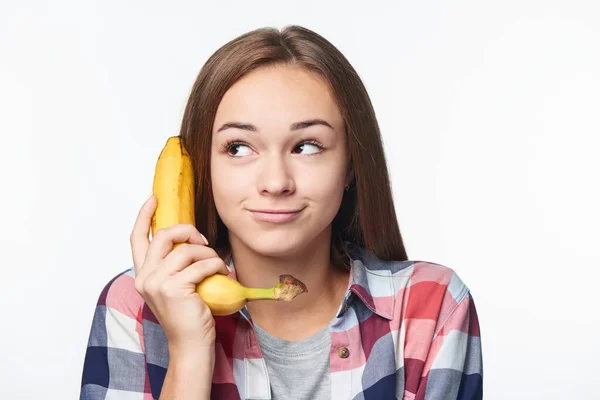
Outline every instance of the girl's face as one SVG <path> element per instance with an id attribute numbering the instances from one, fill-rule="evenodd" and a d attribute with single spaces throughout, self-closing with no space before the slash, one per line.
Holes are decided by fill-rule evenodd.
<path id="1" fill-rule="evenodd" d="M 218 107 L 212 133 L 211 176 L 215 204 L 220 217 L 229 230 L 231 243 L 240 243 L 265 256 L 284 256 L 308 245 L 315 240 L 329 240 L 331 222 L 339 210 L 348 176 L 348 157 L 344 124 L 341 114 L 324 81 L 317 75 L 297 66 L 262 67 L 243 77 L 227 91 Z M 287 214 L 271 214 L 276 211 L 295 211 Z"/>

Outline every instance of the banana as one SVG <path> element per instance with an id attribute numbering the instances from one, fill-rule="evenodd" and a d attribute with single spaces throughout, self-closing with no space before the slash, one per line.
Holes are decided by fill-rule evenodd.
<path id="1" fill-rule="evenodd" d="M 259 300 L 277 300 L 290 301 L 301 293 L 307 292 L 307 288 L 302 282 L 290 275 L 280 275 L 280 280 L 273 288 L 247 288 L 235 280 L 220 274 L 215 274 L 206 278 L 197 286 L 196 291 L 211 310 L 212 314 L 218 316 L 229 315 L 234 313 L 241 309 L 248 301 Z"/>
<path id="2" fill-rule="evenodd" d="M 157 160 L 153 184 L 153 192 L 157 200 L 156 210 L 152 218 L 151 226 L 152 236 L 160 229 L 176 224 L 195 224 L 194 204 L 195 200 L 194 185 L 194 174 L 191 159 L 179 136 L 169 137 Z M 281 275 L 278 283 L 270 288 L 246 288 L 237 281 L 222 274 L 217 273 L 204 279 L 201 283 L 196 286 L 196 291 L 207 305 L 214 316 L 230 315 L 240 310 L 248 301 L 259 300 L 276 300 L 291 301 L 298 295 L 307 291 L 306 287 L 302 282 L 290 275 Z M 175 243 L 174 248 L 180 245 Z"/>
<path id="3" fill-rule="evenodd" d="M 195 200 L 194 185 L 194 174 L 190 156 L 178 137 L 174 136 L 168 139 L 157 160 L 153 184 L 153 192 L 157 200 L 157 206 L 151 222 L 152 236 L 159 229 L 176 224 L 190 224 L 195 225 L 194 204 Z M 180 245 L 176 244 L 174 248 Z"/>

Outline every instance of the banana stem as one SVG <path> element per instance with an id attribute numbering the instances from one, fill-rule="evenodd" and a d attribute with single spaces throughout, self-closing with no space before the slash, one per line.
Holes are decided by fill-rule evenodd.
<path id="1" fill-rule="evenodd" d="M 274 287 L 265 289 L 259 288 L 246 288 L 246 297 L 248 301 L 265 299 L 289 301 L 293 300 L 296 296 L 307 291 L 306 285 L 299 280 L 290 275 L 280 275 L 280 282 L 275 285 Z"/>
<path id="2" fill-rule="evenodd" d="M 275 288 L 246 288 L 246 297 L 248 301 L 259 300 L 264 300 L 275 299 Z"/>

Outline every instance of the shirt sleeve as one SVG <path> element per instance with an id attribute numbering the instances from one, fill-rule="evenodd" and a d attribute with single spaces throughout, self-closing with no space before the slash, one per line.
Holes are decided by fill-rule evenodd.
<path id="1" fill-rule="evenodd" d="M 448 316 L 441 320 L 430 347 L 415 399 L 474 400 L 481 400 L 483 396 L 483 368 L 479 322 L 474 302 L 471 293 L 467 291 Z"/>
<path id="2" fill-rule="evenodd" d="M 83 367 L 81 385 L 80 400 L 128 399 L 151 399 L 145 358 L 141 315 L 143 300 L 134 287 L 133 271 L 130 269 L 114 277 L 104 288 L 99 298 L 94 311 Z"/>

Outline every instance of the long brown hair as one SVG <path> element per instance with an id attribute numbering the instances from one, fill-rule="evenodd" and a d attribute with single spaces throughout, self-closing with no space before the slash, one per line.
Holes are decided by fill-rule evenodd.
<path id="1" fill-rule="evenodd" d="M 217 213 L 212 193 L 210 174 L 210 164 L 213 124 L 219 103 L 228 89 L 244 75 L 259 67 L 278 64 L 292 64 L 302 66 L 324 78 L 331 90 L 344 119 L 353 180 L 349 190 L 345 191 L 339 211 L 332 223 L 331 258 L 335 266 L 348 266 L 343 242 L 351 242 L 366 249 L 382 260 L 406 261 L 407 257 L 396 216 L 379 126 L 368 94 L 357 73 L 340 51 L 324 38 L 309 29 L 293 25 L 280 31 L 273 28 L 262 28 L 244 34 L 225 44 L 210 57 L 199 73 L 191 91 L 182 121 L 180 136 L 194 163 L 196 196 L 196 228 L 206 236 L 211 246 L 218 250 L 229 251 L 229 243 L 227 230 Z"/>

